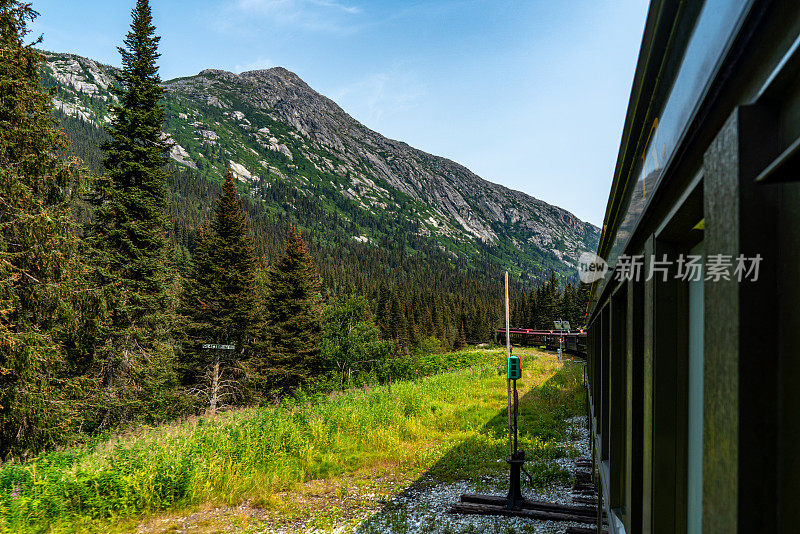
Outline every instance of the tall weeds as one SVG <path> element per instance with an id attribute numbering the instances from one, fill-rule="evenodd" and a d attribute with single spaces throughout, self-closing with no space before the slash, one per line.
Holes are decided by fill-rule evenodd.
<path id="1" fill-rule="evenodd" d="M 384 462 L 414 465 L 420 461 L 418 445 L 444 444 L 482 430 L 503 404 L 497 396 L 505 390 L 505 379 L 499 375 L 499 356 L 471 368 L 384 386 L 346 391 L 332 395 L 286 399 L 278 405 L 239 410 L 120 435 L 96 445 L 51 452 L 24 463 L 7 463 L 0 467 L 0 529 L 15 533 L 47 529 L 51 522 L 64 526 L 74 522 L 154 512 L 201 503 L 237 504 L 248 498 L 265 503 L 273 493 L 287 490 L 298 482 L 331 477 Z M 558 366 L 550 358 L 527 370 L 529 379 L 553 376 Z M 560 385 L 549 394 L 545 380 L 538 393 L 544 397 L 562 395 Z M 568 399 L 560 399 L 559 411 Z M 563 410 L 576 412 L 575 405 Z"/>

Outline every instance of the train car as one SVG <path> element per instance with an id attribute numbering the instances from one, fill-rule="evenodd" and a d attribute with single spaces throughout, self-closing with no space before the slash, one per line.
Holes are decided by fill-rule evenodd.
<path id="1" fill-rule="evenodd" d="M 584 357 L 587 349 L 587 334 L 584 330 L 569 331 L 541 330 L 514 328 L 509 330 L 512 344 L 524 346 L 534 346 L 545 347 L 545 349 L 554 351 L 559 348 L 579 356 Z M 505 344 L 505 337 L 506 333 L 505 329 L 498 329 L 496 332 L 496 341 L 500 344 Z"/>
<path id="2" fill-rule="evenodd" d="M 611 533 L 788 533 L 800 530 L 800 391 L 800 147 L 800 5 L 797 1 L 739 0 L 655 0 L 650 4 L 596 259 L 589 273 L 597 278 L 591 290 L 587 366 L 589 416 L 600 500 Z"/>
<path id="3" fill-rule="evenodd" d="M 565 350 L 572 353 L 581 355 L 585 355 L 586 347 L 585 341 L 586 339 L 585 333 L 584 335 L 576 334 L 578 335 L 566 335 L 564 338 L 564 344 Z"/>

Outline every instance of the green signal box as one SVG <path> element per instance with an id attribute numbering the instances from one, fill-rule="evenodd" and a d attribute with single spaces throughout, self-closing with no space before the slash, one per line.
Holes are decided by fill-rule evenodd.
<path id="1" fill-rule="evenodd" d="M 509 356 L 507 364 L 507 374 L 508 378 L 512 380 L 516 380 L 521 378 L 521 363 L 519 357 L 515 356 Z"/>

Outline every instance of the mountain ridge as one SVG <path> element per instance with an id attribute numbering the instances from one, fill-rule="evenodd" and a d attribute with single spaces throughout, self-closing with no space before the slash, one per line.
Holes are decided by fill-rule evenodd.
<path id="1" fill-rule="evenodd" d="M 569 278 L 581 252 L 595 250 L 600 229 L 565 210 L 519 191 L 485 180 L 458 162 L 417 149 L 404 142 L 387 138 L 357 121 L 332 100 L 314 90 L 296 74 L 281 66 L 238 73 L 206 68 L 196 75 L 165 80 L 165 131 L 176 144 L 170 154 L 174 161 L 210 179 L 230 168 L 252 196 L 263 197 L 265 190 L 279 183 L 296 188 L 301 194 L 315 198 L 327 209 L 338 212 L 360 230 L 351 238 L 364 242 L 377 242 L 380 236 L 394 235 L 379 223 L 359 224 L 352 210 L 355 205 L 372 219 L 403 227 L 408 232 L 428 237 L 455 259 L 480 255 L 484 244 L 497 263 L 518 273 L 532 270 L 539 279 L 551 268 Z M 116 69 L 80 56 L 45 52 L 47 62 L 43 70 L 44 84 L 56 87 L 54 102 L 60 112 L 98 126 L 109 120 L 105 109 L 114 97 L 108 91 Z M 343 208 L 343 198 L 353 206 Z"/>

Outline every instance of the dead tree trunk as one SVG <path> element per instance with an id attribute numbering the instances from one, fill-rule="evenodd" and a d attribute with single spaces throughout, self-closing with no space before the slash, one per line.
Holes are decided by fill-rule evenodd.
<path id="1" fill-rule="evenodd" d="M 219 400 L 220 378 L 220 358 L 218 352 L 215 358 L 212 373 L 212 377 L 209 413 L 215 415 Z"/>

